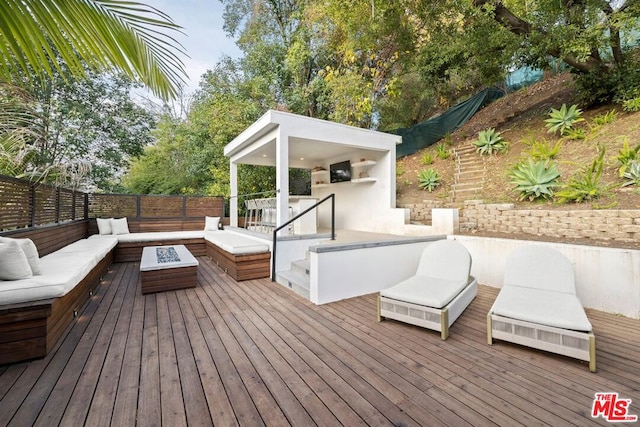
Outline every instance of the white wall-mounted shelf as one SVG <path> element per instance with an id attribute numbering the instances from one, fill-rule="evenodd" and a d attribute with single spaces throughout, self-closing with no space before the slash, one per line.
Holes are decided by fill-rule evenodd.
<path id="1" fill-rule="evenodd" d="M 352 163 L 351 166 L 353 168 L 368 167 L 373 166 L 377 164 L 377 162 L 373 160 L 364 160 L 366 161 L 355 162 L 357 163 Z"/>
<path id="2" fill-rule="evenodd" d="M 318 170 L 311 172 L 311 184 L 312 182 L 311 188 L 323 188 L 329 186 L 329 170 Z M 321 183 L 316 184 L 315 181 L 319 181 Z"/>
<path id="3" fill-rule="evenodd" d="M 377 182 L 377 178 L 371 177 L 365 177 L 361 178 L 355 178 L 350 181 L 353 183 L 370 183 Z"/>

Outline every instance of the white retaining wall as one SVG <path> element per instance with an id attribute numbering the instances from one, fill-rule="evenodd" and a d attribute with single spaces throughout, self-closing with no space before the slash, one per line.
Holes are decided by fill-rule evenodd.
<path id="1" fill-rule="evenodd" d="M 552 247 L 567 256 L 574 264 L 576 279 L 577 294 L 585 307 L 623 315 L 640 320 L 640 250 L 611 248 L 553 243 L 457 235 L 448 237 L 459 241 L 469 250 L 473 260 L 471 274 L 475 276 L 480 284 L 501 288 L 503 284 L 504 268 L 507 255 L 514 249 L 523 245 L 536 244 Z"/>

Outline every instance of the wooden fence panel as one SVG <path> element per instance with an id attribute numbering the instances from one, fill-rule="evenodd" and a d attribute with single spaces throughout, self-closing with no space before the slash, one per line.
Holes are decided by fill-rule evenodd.
<path id="1" fill-rule="evenodd" d="M 131 219 L 176 220 L 175 226 L 179 229 L 199 229 L 205 216 L 215 216 L 224 217 L 224 198 L 220 196 L 215 197 L 201 196 L 102 194 L 85 193 L 43 184 L 35 184 L 28 181 L 0 175 L 0 232 L 51 225 L 92 218 L 126 217 Z"/>
<path id="2" fill-rule="evenodd" d="M 31 210 L 32 212 L 30 190 L 32 185 L 28 182 L 7 177 L 0 177 L 0 231 L 9 230 L 27 227 L 31 224 Z"/>
<path id="3" fill-rule="evenodd" d="M 187 197 L 186 202 L 186 217 L 195 217 L 212 216 L 223 217 L 225 216 L 224 209 L 224 197 Z"/>
<path id="4" fill-rule="evenodd" d="M 40 185 L 35 188 L 35 218 L 33 226 L 56 223 L 57 221 L 57 190 L 53 187 L 42 185 Z"/>
<path id="5" fill-rule="evenodd" d="M 89 217 L 92 218 L 129 217 L 137 217 L 137 195 L 103 194 L 89 194 Z"/>
<path id="6" fill-rule="evenodd" d="M 140 218 L 158 218 L 183 217 L 183 212 L 184 196 L 170 196 L 148 195 L 140 195 Z"/>

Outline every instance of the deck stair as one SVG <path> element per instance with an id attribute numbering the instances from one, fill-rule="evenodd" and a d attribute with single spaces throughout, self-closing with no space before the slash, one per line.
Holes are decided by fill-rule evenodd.
<path id="1" fill-rule="evenodd" d="M 305 259 L 295 260 L 291 262 L 289 270 L 281 271 L 276 274 L 276 281 L 286 287 L 307 299 L 310 299 L 310 265 L 309 254 L 307 250 L 307 255 Z"/>
<path id="2" fill-rule="evenodd" d="M 476 153 L 475 145 L 470 144 L 466 144 L 452 149 L 454 155 L 456 166 L 455 164 L 454 182 L 451 186 L 450 197 L 450 202 L 460 202 L 466 200 L 478 198 L 482 190 L 485 181 L 486 169 L 485 161 L 484 157 Z"/>

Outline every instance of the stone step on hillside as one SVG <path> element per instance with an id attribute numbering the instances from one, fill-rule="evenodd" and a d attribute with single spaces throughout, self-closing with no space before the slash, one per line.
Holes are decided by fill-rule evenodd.
<path id="1" fill-rule="evenodd" d="M 474 182 L 462 182 L 456 183 L 451 185 L 452 189 L 453 189 L 457 191 L 464 189 L 482 189 L 482 186 L 480 182 L 476 181 Z"/>
<path id="2" fill-rule="evenodd" d="M 471 188 L 467 189 L 463 189 L 457 190 L 451 192 L 451 197 L 450 199 L 452 203 L 459 203 L 460 201 L 477 199 L 481 194 L 482 188 Z"/>
<path id="3" fill-rule="evenodd" d="M 476 146 L 469 144 L 471 145 L 465 145 L 461 147 L 454 149 L 460 154 L 465 154 L 472 153 L 476 153 L 477 148 L 476 147 Z"/>
<path id="4" fill-rule="evenodd" d="M 455 180 L 451 187 L 450 202 L 458 202 L 469 199 L 477 198 L 482 191 L 486 170 L 483 157 L 477 153 L 475 145 L 470 144 L 465 145 L 454 148 L 456 155 L 456 171 L 454 176 Z"/>

